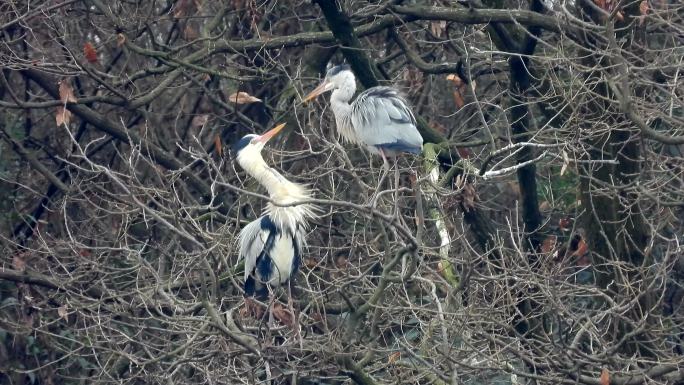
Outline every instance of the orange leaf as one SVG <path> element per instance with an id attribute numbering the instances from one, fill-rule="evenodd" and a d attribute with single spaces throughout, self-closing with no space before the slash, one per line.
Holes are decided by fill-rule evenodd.
<path id="1" fill-rule="evenodd" d="M 16 255 L 15 254 L 12 261 L 12 265 L 14 269 L 20 271 L 24 271 L 26 267 L 26 262 L 20 256 Z"/>
<path id="2" fill-rule="evenodd" d="M 91 63 L 97 63 L 98 61 L 98 57 L 97 52 L 95 48 L 90 42 L 86 42 L 84 45 L 83 49 L 85 58 Z"/>
<path id="3" fill-rule="evenodd" d="M 447 75 L 446 79 L 453 82 L 457 87 L 460 87 L 463 83 L 462 79 L 457 75 L 455 74 L 449 74 L 451 75 Z"/>
<path id="4" fill-rule="evenodd" d="M 217 154 L 217 155 L 222 156 L 222 144 L 221 139 L 219 135 L 215 135 L 214 142 L 215 146 L 215 150 Z"/>
<path id="5" fill-rule="evenodd" d="M 401 355 L 401 352 L 398 351 L 393 353 L 389 356 L 388 361 L 389 364 L 393 364 L 400 359 Z"/>
<path id="6" fill-rule="evenodd" d="M 126 41 L 126 36 L 122 33 L 118 33 L 117 36 L 116 41 L 117 45 L 116 43 L 117 48 L 123 46 Z"/>
<path id="7" fill-rule="evenodd" d="M 241 92 L 234 93 L 229 96 L 229 101 L 238 104 L 248 104 L 257 102 L 261 102 L 262 100 L 251 95 L 245 92 L 239 91 Z"/>
<path id="8" fill-rule="evenodd" d="M 460 90 L 458 90 L 453 92 L 454 101 L 456 106 L 460 109 L 461 108 L 465 105 L 465 102 L 463 97 L 461 94 Z"/>
<path id="9" fill-rule="evenodd" d="M 66 79 L 59 82 L 59 91 L 60 101 L 65 104 L 68 102 L 76 103 L 77 101 L 76 97 L 74 96 L 73 89 L 70 84 L 70 82 Z"/>
<path id="10" fill-rule="evenodd" d="M 583 238 L 581 239 L 580 239 L 578 243 L 577 248 L 572 254 L 572 256 L 580 256 L 580 257 L 584 255 L 588 252 L 588 246 L 586 243 Z"/>
<path id="11" fill-rule="evenodd" d="M 609 385 L 610 383 L 610 375 L 608 369 L 604 368 L 603 367 L 600 377 L 600 381 L 601 385 Z"/>
<path id="12" fill-rule="evenodd" d="M 72 115 L 70 111 L 63 106 L 59 107 L 58 107 L 56 115 L 56 122 L 57 126 L 65 125 L 69 125 L 70 123 L 71 117 Z"/>

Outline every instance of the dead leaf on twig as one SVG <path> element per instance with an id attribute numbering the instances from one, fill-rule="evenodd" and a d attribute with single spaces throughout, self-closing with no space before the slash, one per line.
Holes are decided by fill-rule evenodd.
<path id="1" fill-rule="evenodd" d="M 600 377 L 600 381 L 601 385 L 609 385 L 610 383 L 610 376 L 609 372 L 607 368 L 603 368 Z"/>
<path id="2" fill-rule="evenodd" d="M 248 104 L 257 102 L 261 102 L 262 100 L 251 95 L 246 92 L 241 91 L 236 93 L 231 94 L 228 98 L 230 102 L 238 104 Z"/>
<path id="3" fill-rule="evenodd" d="M 58 314 L 60 317 L 61 318 L 66 319 L 68 315 L 67 307 L 66 304 L 64 304 L 57 309 Z"/>
<path id="4" fill-rule="evenodd" d="M 472 183 L 466 183 L 463 187 L 461 194 L 463 209 L 467 212 L 471 211 L 470 210 L 475 208 L 475 202 L 479 200 L 475 188 Z"/>
<path id="5" fill-rule="evenodd" d="M 97 52 L 95 48 L 90 42 L 86 42 L 83 47 L 84 55 L 88 62 L 93 63 L 93 64 L 98 62 L 98 56 Z"/>
<path id="6" fill-rule="evenodd" d="M 215 151 L 218 156 L 222 156 L 222 144 L 221 139 L 219 135 L 215 135 L 214 140 L 215 147 Z"/>
<path id="7" fill-rule="evenodd" d="M 57 126 L 65 125 L 69 125 L 70 123 L 72 114 L 69 110 L 62 106 L 61 106 L 57 108 L 56 117 L 56 122 Z"/>
<path id="8" fill-rule="evenodd" d="M 286 307 L 277 302 L 273 304 L 272 312 L 275 318 L 285 325 L 290 327 L 294 327 L 294 317 Z"/>
<path id="9" fill-rule="evenodd" d="M 446 20 L 436 20 L 430 22 L 430 29 L 433 35 L 437 37 L 441 37 L 442 35 L 446 30 L 446 24 L 447 26 Z"/>
<path id="10" fill-rule="evenodd" d="M 78 101 L 74 95 L 73 90 L 68 79 L 64 79 L 59 82 L 59 91 L 60 101 L 65 104 L 68 102 L 76 103 Z"/>

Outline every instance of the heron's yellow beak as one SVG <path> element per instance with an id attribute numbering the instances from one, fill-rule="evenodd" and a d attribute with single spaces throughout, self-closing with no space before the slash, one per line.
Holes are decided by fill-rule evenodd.
<path id="1" fill-rule="evenodd" d="M 333 84 L 325 80 L 317 87 L 307 95 L 305 97 L 301 102 L 305 103 L 315 98 L 321 94 L 332 89 L 333 85 Z"/>
<path id="2" fill-rule="evenodd" d="M 271 138 L 277 134 L 285 127 L 286 123 L 281 123 L 274 128 L 268 131 L 264 134 L 260 136 L 258 140 L 263 143 L 264 143 L 268 142 Z"/>

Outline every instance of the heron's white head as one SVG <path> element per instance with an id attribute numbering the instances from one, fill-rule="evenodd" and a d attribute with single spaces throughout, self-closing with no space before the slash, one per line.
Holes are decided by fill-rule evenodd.
<path id="1" fill-rule="evenodd" d="M 349 100 L 354 93 L 356 88 L 356 82 L 355 77 L 348 64 L 344 64 L 342 65 L 338 65 L 328 70 L 322 83 L 307 95 L 303 100 L 303 102 L 307 102 L 326 92 L 338 90 L 344 91 L 345 95 L 347 95 Z"/>
<path id="2" fill-rule="evenodd" d="M 253 168 L 254 165 L 264 163 L 264 161 L 261 155 L 261 151 L 267 142 L 279 132 L 280 132 L 286 123 L 282 123 L 262 135 L 249 134 L 244 136 L 241 140 L 237 142 L 233 148 L 238 162 L 242 168 L 248 171 Z"/>

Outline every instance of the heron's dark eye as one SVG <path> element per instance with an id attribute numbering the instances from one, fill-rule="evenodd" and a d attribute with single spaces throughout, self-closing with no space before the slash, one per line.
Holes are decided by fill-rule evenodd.
<path id="1" fill-rule="evenodd" d="M 250 142 L 250 144 L 256 144 L 258 141 L 258 136 L 257 138 L 253 138 Z"/>

